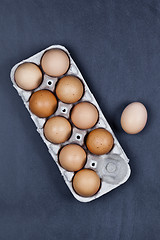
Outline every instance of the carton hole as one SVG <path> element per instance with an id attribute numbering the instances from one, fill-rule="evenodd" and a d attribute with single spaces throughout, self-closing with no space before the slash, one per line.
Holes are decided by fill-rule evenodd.
<path id="1" fill-rule="evenodd" d="M 50 79 L 47 83 L 50 87 L 53 83 Z"/>
<path id="2" fill-rule="evenodd" d="M 78 135 L 76 136 L 77 140 L 80 140 L 81 139 L 80 135 Z"/>
<path id="3" fill-rule="evenodd" d="M 67 109 L 64 107 L 62 107 L 61 110 L 62 113 L 67 113 Z"/>
<path id="4" fill-rule="evenodd" d="M 91 167 L 96 168 L 97 166 L 97 162 L 93 161 L 90 163 L 90 165 Z"/>

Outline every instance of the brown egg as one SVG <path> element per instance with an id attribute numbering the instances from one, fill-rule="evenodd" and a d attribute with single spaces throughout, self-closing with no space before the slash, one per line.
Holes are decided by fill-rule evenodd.
<path id="1" fill-rule="evenodd" d="M 100 155 L 108 153 L 112 149 L 114 141 L 112 136 L 111 133 L 106 130 L 102 128 L 99 128 L 95 129 L 88 134 L 86 141 L 86 145 L 89 151 L 94 154 L 96 155 Z"/>
<path id="2" fill-rule="evenodd" d="M 81 169 L 84 165 L 86 161 L 86 153 L 82 147 L 76 144 L 71 144 L 64 146 L 61 150 L 59 154 L 59 162 L 62 167 L 68 171 L 77 171 Z"/>
<path id="3" fill-rule="evenodd" d="M 31 97 L 29 101 L 29 107 L 32 113 L 41 118 L 45 118 L 48 117 L 54 113 L 57 107 L 57 100 L 53 93 L 48 90 L 41 90 L 34 92 L 31 96 Z"/>
<path id="4" fill-rule="evenodd" d="M 15 81 L 17 85 L 21 88 L 25 90 L 32 90 L 36 88 L 41 84 L 42 80 L 42 73 L 40 69 L 36 64 L 28 62 L 22 63 L 24 64 L 19 65 L 15 72 Z"/>
<path id="5" fill-rule="evenodd" d="M 73 123 L 77 128 L 84 129 L 92 128 L 97 122 L 98 120 L 98 111 L 96 107 L 92 104 L 88 102 L 81 102 L 74 106 L 74 107 L 71 113 L 71 119 Z"/>
<path id="6" fill-rule="evenodd" d="M 43 56 L 42 55 L 41 64 L 42 68 L 45 73 L 50 76 L 57 77 L 58 77 L 66 73 L 69 67 L 70 63 L 69 56 L 68 57 L 67 53 L 60 49 L 58 49 L 54 48 L 56 49 L 51 49 L 45 52 Z"/>
<path id="7" fill-rule="evenodd" d="M 90 197 L 97 193 L 98 189 L 99 190 L 101 182 L 99 176 L 98 177 L 97 173 L 90 169 L 83 169 L 79 171 L 75 174 L 75 175 L 73 179 L 73 187 L 76 193 L 84 197 Z"/>
<path id="8" fill-rule="evenodd" d="M 58 83 L 56 89 L 56 94 L 57 96 L 62 102 L 67 103 L 74 103 L 76 102 L 82 97 L 83 93 L 84 90 L 83 85 L 80 79 L 74 76 L 66 76 L 62 78 L 58 81 Z"/>
<path id="9" fill-rule="evenodd" d="M 46 123 L 44 127 L 44 134 L 47 140 L 53 143 L 57 144 L 62 143 L 68 140 L 71 134 L 71 126 L 69 122 L 66 118 L 60 116 L 56 116 L 49 119 Z"/>
<path id="10" fill-rule="evenodd" d="M 124 131 L 129 134 L 136 134 L 143 130 L 144 126 L 145 127 L 147 120 L 147 111 L 145 107 L 142 103 L 138 102 L 134 102 L 130 104 L 123 110 L 121 117 L 121 125 Z"/>

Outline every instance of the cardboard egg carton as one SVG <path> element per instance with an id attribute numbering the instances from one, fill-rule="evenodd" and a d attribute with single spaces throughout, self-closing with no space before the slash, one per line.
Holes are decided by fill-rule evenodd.
<path id="1" fill-rule="evenodd" d="M 76 199 L 82 202 L 87 202 L 91 201 L 116 188 L 122 184 L 126 182 L 130 175 L 131 171 L 128 163 L 129 161 L 125 153 L 119 143 L 107 121 L 104 116 L 100 108 L 93 95 L 89 89 L 82 75 L 67 49 L 63 46 L 59 45 L 53 45 L 36 54 L 31 57 L 20 62 L 13 67 L 10 74 L 11 80 L 13 84 L 19 95 L 20 95 L 36 126 L 38 131 L 44 142 L 47 145 L 49 152 L 56 163 L 64 179 L 70 190 Z M 15 71 L 19 65 L 25 62 L 32 62 L 40 66 L 40 61 L 42 56 L 46 50 L 52 49 L 53 48 L 57 48 L 61 49 L 67 53 L 70 59 L 70 67 L 68 71 L 65 75 L 74 75 L 81 79 L 84 85 L 84 94 L 82 98 L 79 102 L 86 101 L 90 102 L 96 106 L 98 110 L 99 114 L 99 119 L 96 125 L 91 129 L 83 130 L 76 128 L 72 123 L 72 134 L 68 141 L 62 144 L 54 144 L 48 141 L 45 137 L 43 133 L 43 127 L 47 119 L 45 118 L 40 118 L 36 116 L 30 111 L 29 106 L 29 101 L 31 94 L 35 91 L 42 89 L 47 89 L 51 91 L 55 91 L 55 85 L 58 79 L 58 78 L 47 76 L 49 75 L 44 74 L 42 83 L 38 88 L 33 91 L 26 91 L 22 89 L 17 86 L 14 79 L 14 75 Z M 83 197 L 78 195 L 74 190 L 72 186 L 72 179 L 74 175 L 74 172 L 69 172 L 61 167 L 58 162 L 58 153 L 61 147 L 70 143 L 76 143 L 82 146 L 86 150 L 87 154 L 87 160 L 84 168 L 88 168 L 94 170 L 98 174 L 101 179 L 101 185 L 100 189 L 94 196 L 90 197 Z M 91 154 L 87 149 L 85 145 L 84 139 L 87 133 L 96 128 L 104 128 L 109 131 L 112 135 L 114 139 L 114 146 L 111 151 L 107 154 L 101 155 L 97 155 Z M 56 111 L 52 116 L 57 116 L 55 115 L 63 116 L 69 120 L 70 115 L 70 111 L 75 104 L 66 104 L 58 100 L 58 107 Z"/>

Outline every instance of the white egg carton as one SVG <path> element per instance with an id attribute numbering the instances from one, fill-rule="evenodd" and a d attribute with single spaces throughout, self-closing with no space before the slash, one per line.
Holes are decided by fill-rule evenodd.
<path id="1" fill-rule="evenodd" d="M 10 74 L 11 80 L 19 95 L 20 95 L 34 122 L 40 135 L 47 146 L 50 153 L 53 159 L 56 163 L 64 179 L 70 190 L 76 199 L 82 202 L 88 202 L 93 200 L 99 197 L 126 182 L 130 175 L 131 171 L 128 163 L 129 161 L 125 153 L 119 143 L 107 121 L 104 116 L 100 108 L 93 95 L 89 89 L 82 75 L 67 49 L 63 46 L 59 45 L 53 45 L 36 54 L 31 57 L 20 62 L 13 67 Z M 32 62 L 40 66 L 40 61 L 42 56 L 46 50 L 52 49 L 53 48 L 57 48 L 61 49 L 67 53 L 70 59 L 70 67 L 68 71 L 65 75 L 74 75 L 81 79 L 84 85 L 85 90 L 84 94 L 82 98 L 79 102 L 86 101 L 90 102 L 96 106 L 99 112 L 99 119 L 96 125 L 92 129 L 82 130 L 78 129 L 72 125 L 72 134 L 69 140 L 62 144 L 54 144 L 48 141 L 45 137 L 43 133 L 43 128 L 46 118 L 40 118 L 34 115 L 29 109 L 29 98 L 33 92 L 42 89 L 46 89 L 54 91 L 56 82 L 57 82 L 58 78 L 54 78 L 44 74 L 43 82 L 38 88 L 33 91 L 27 91 L 23 90 L 16 85 L 14 78 L 14 74 L 17 67 L 21 64 L 25 62 Z M 60 148 L 69 143 L 76 143 L 84 147 L 87 153 L 87 161 L 84 168 L 88 168 L 96 171 L 101 179 L 101 185 L 100 189 L 94 196 L 90 197 L 83 197 L 78 195 L 74 190 L 72 186 L 72 179 L 74 175 L 74 172 L 69 172 L 64 169 L 59 165 L 58 160 L 58 152 Z M 110 153 L 98 156 L 90 153 L 86 148 L 84 142 L 84 138 L 87 133 L 94 129 L 99 127 L 107 129 L 112 135 L 114 139 L 114 146 Z M 66 104 L 60 101 L 59 100 L 57 109 L 53 116 L 60 115 L 69 118 L 70 111 L 72 107 L 76 104 Z"/>

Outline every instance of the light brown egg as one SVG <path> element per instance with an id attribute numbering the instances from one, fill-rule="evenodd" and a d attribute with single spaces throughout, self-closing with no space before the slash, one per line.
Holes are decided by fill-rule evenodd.
<path id="1" fill-rule="evenodd" d="M 87 129 L 91 128 L 97 123 L 98 119 L 98 111 L 96 107 L 92 104 L 88 102 L 81 102 L 74 106 L 71 113 L 71 119 L 74 125 L 78 128 L 83 129 Z"/>
<path id="2" fill-rule="evenodd" d="M 25 90 L 32 90 L 36 88 L 41 84 L 42 80 L 42 73 L 40 69 L 36 64 L 28 62 L 27 62 L 18 66 L 18 67 L 15 72 L 15 81 L 17 85 L 21 88 Z"/>
<path id="3" fill-rule="evenodd" d="M 145 127 L 147 120 L 147 111 L 145 107 L 142 103 L 138 102 L 134 102 L 130 104 L 123 110 L 121 117 L 121 125 L 123 129 L 126 133 L 132 134 L 136 134 L 143 130 L 144 126 Z"/>
<path id="4" fill-rule="evenodd" d="M 98 189 L 99 190 L 101 182 L 99 176 L 98 177 L 97 173 L 90 169 L 83 169 L 79 171 L 75 174 L 75 175 L 73 179 L 73 187 L 76 193 L 80 195 L 81 196 L 86 197 L 90 197 L 97 193 Z"/>
<path id="5" fill-rule="evenodd" d="M 70 62 L 69 58 L 67 54 L 67 53 L 60 49 L 58 49 L 54 48 L 56 49 L 51 49 L 45 52 L 43 56 L 42 55 L 41 64 L 42 68 L 45 73 L 50 76 L 57 77 L 58 77 L 66 73 L 69 68 Z"/>
<path id="6" fill-rule="evenodd" d="M 48 117 L 54 113 L 57 107 L 57 100 L 53 93 L 48 90 L 41 90 L 34 92 L 31 96 L 31 97 L 29 101 L 29 107 L 31 112 L 37 116 L 41 118 L 44 118 Z"/>
<path id="7" fill-rule="evenodd" d="M 95 129 L 88 134 L 86 141 L 86 145 L 89 151 L 94 154 L 96 155 L 100 155 L 108 153 L 112 149 L 114 141 L 114 140 L 110 132 L 109 133 L 106 129 L 100 128 L 96 128 L 98 129 Z"/>
<path id="8" fill-rule="evenodd" d="M 62 102 L 67 103 L 74 103 L 76 102 L 82 97 L 83 93 L 84 90 L 83 85 L 80 79 L 74 76 L 66 76 L 62 78 L 58 81 L 58 83 L 56 87 L 56 94 L 57 96 Z"/>
<path id="9" fill-rule="evenodd" d="M 67 119 L 63 117 L 59 116 L 54 116 L 56 117 L 53 117 L 48 120 L 47 121 L 44 127 L 44 134 L 47 140 L 53 143 L 57 144 L 62 143 L 68 140 L 71 134 L 71 125 Z"/>
<path id="10" fill-rule="evenodd" d="M 86 161 L 86 153 L 82 147 L 76 144 L 69 144 L 65 146 L 64 146 L 61 150 L 59 154 L 59 162 L 62 167 L 68 171 L 77 171 L 81 169 L 84 165 Z"/>

